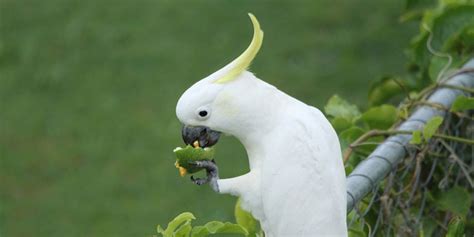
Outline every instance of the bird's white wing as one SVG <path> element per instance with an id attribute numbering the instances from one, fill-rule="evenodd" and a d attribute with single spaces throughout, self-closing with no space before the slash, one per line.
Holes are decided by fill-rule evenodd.
<path id="1" fill-rule="evenodd" d="M 346 193 L 345 176 L 338 138 L 328 121 L 320 111 L 313 107 L 297 103 L 288 108 L 288 114 L 270 136 L 268 144 L 273 145 L 265 160 L 265 164 L 262 173 L 262 200 L 265 217 L 264 225 L 266 230 L 270 230 L 274 233 L 267 233 L 268 236 L 347 236 L 345 220 L 346 210 Z M 316 230 L 315 226 L 324 226 Z"/>

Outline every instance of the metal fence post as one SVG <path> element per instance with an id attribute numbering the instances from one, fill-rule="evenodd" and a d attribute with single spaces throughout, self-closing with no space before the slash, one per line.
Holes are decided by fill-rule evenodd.
<path id="1" fill-rule="evenodd" d="M 402 134 L 397 134 L 389 137 L 381 144 L 362 162 L 357 166 L 347 178 L 347 211 L 349 212 L 354 208 L 355 204 L 376 187 L 377 184 L 384 179 L 387 174 L 409 153 L 411 148 L 408 145 L 412 135 Z M 407 130 L 411 131 L 418 130 L 422 130 L 425 123 L 433 117 L 438 115 L 442 116 L 447 112 L 425 105 L 419 106 L 411 116 L 396 129 L 399 130 Z M 448 108 L 450 108 L 455 99 L 464 92 L 458 89 L 444 87 L 440 87 L 432 93 L 429 97 L 428 101 L 432 103 L 440 104 Z M 474 87 L 474 73 L 463 73 L 455 76 L 446 81 L 446 84 L 471 88 Z M 471 68 L 474 69 L 474 59 L 472 59 L 464 65 L 463 69 Z"/>

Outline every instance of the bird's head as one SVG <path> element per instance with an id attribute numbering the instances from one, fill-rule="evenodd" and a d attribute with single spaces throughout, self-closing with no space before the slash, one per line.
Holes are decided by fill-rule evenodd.
<path id="1" fill-rule="evenodd" d="M 233 135 L 238 137 L 244 134 L 250 134 L 256 127 L 265 125 L 265 121 L 261 119 L 269 116 L 261 116 L 269 111 L 264 104 L 269 103 L 268 98 L 265 98 L 265 91 L 272 87 L 256 78 L 252 73 L 246 71 L 262 45 L 263 33 L 257 20 L 252 14 L 248 14 L 253 24 L 254 30 L 253 38 L 249 46 L 240 56 L 224 67 L 198 82 L 184 92 L 178 102 L 176 110 L 177 117 L 184 124 L 182 132 L 183 138 L 186 144 L 193 144 L 197 140 L 202 148 L 214 145 L 219 138 L 221 132 Z"/>

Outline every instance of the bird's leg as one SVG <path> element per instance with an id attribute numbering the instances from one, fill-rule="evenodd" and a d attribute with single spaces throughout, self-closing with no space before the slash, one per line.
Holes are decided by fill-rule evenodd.
<path id="1" fill-rule="evenodd" d="M 205 178 L 195 178 L 191 175 L 191 179 L 194 184 L 200 185 L 208 183 L 214 191 L 219 192 L 219 188 L 217 183 L 218 179 L 219 181 L 218 168 L 214 160 L 208 161 L 209 160 L 204 160 L 202 161 L 197 161 L 190 163 L 198 167 L 206 169 L 207 177 Z"/>

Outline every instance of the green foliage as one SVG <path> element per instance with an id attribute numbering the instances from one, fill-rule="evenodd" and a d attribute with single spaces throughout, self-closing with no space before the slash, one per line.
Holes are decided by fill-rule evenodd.
<path id="1" fill-rule="evenodd" d="M 391 127 L 397 119 L 397 108 L 391 105 L 383 105 L 379 106 L 370 108 L 365 112 L 362 115 L 361 119 L 368 124 L 368 126 L 372 129 L 387 129 Z"/>
<path id="2" fill-rule="evenodd" d="M 400 17 L 402 21 L 415 20 L 421 19 L 423 16 L 424 12 L 427 7 L 432 7 L 436 5 L 436 0 L 406 0 L 405 3 L 405 10 L 404 14 Z"/>
<path id="3" fill-rule="evenodd" d="M 184 212 L 179 215 L 172 220 L 168 225 L 166 229 L 163 229 L 159 224 L 157 227 L 157 232 L 165 237 L 183 236 L 184 232 L 189 233 L 191 230 L 190 225 L 191 227 L 191 221 L 195 219 L 194 215 L 192 213 L 188 212 Z"/>
<path id="4" fill-rule="evenodd" d="M 443 121 L 443 118 L 439 116 L 435 116 L 428 121 L 424 127 L 422 131 L 413 131 L 412 136 L 412 138 L 410 142 L 412 144 L 421 144 L 424 142 L 428 142 L 433 136 L 436 132 Z"/>
<path id="5" fill-rule="evenodd" d="M 356 105 L 351 104 L 337 95 L 335 95 L 330 98 L 328 102 L 324 108 L 324 110 L 326 114 L 335 118 L 340 118 L 344 119 L 349 122 L 354 120 L 355 119 L 359 116 L 360 116 L 360 112 L 357 107 Z"/>
<path id="6" fill-rule="evenodd" d="M 408 50 L 410 60 L 407 76 L 387 76 L 372 84 L 368 94 L 368 109 L 354 113 L 356 107 L 340 97 L 330 100 L 325 108 L 326 113 L 338 133 L 346 162 L 346 172 L 350 173 L 373 149 L 378 141 L 372 134 L 396 134 L 397 131 L 388 130 L 394 125 L 408 118 L 415 108 L 421 104 L 440 108 L 425 101 L 439 79 L 451 74 L 451 70 L 458 67 L 474 55 L 474 1 L 464 1 L 446 0 L 442 1 L 420 0 L 406 0 L 406 8 L 401 20 L 420 20 L 420 33 L 414 37 Z M 470 114 L 465 112 L 474 109 L 473 97 L 459 96 L 454 102 L 448 115 L 450 124 L 442 125 L 445 118 L 438 116 L 432 117 L 420 131 L 412 131 L 411 144 L 416 144 L 417 153 L 409 155 L 413 159 L 407 159 L 398 166 L 397 170 L 411 170 L 403 176 L 394 176 L 395 181 L 385 180 L 381 182 L 379 193 L 380 200 L 372 205 L 371 210 L 363 210 L 366 226 L 374 227 L 376 219 L 382 215 L 383 222 L 391 232 L 377 232 L 376 236 L 392 235 L 397 236 L 405 229 L 416 232 L 419 236 L 462 236 L 466 233 L 474 234 L 474 224 L 468 221 L 473 216 L 472 199 L 469 189 L 470 183 L 469 177 L 471 171 L 466 171 L 467 163 L 472 156 L 470 148 L 453 151 L 447 151 L 455 148 L 450 147 L 452 135 L 451 126 L 462 118 L 468 119 L 456 129 L 456 136 L 470 142 L 466 135 L 470 131 L 464 131 L 468 126 Z M 368 236 L 362 221 L 355 220 L 349 229 L 349 236 Z M 430 177 L 431 183 L 424 184 L 426 189 L 420 189 L 417 179 L 422 179 Z M 416 218 L 419 224 L 415 227 L 405 224 L 407 219 L 413 222 Z M 366 207 L 372 194 L 358 204 Z M 397 208 L 386 209 L 398 201 L 404 203 Z M 354 216 L 354 211 L 348 214 L 348 223 Z M 453 174 L 463 173 L 461 181 Z M 448 226 L 447 218 L 455 215 Z M 405 232 L 407 236 L 416 235 L 412 232 Z M 393 187 L 391 182 L 395 182 L 399 187 Z M 420 210 L 424 197 L 426 202 Z M 441 146 L 440 139 L 445 141 Z M 414 166 L 408 166 L 412 161 Z M 337 109 L 330 109 L 337 105 Z M 390 216 L 387 221 L 386 215 Z"/>
<path id="7" fill-rule="evenodd" d="M 226 222 L 225 223 L 217 221 L 211 221 L 204 225 L 205 226 L 200 226 L 194 227 L 192 233 L 191 232 L 191 237 L 202 237 L 214 234 L 237 234 L 241 235 L 248 236 L 248 231 L 243 227 L 237 224 Z"/>
<path id="8" fill-rule="evenodd" d="M 342 142 L 346 141 L 348 143 L 355 141 L 358 138 L 365 133 L 365 129 L 364 131 L 362 128 L 355 126 L 345 130 L 339 134 L 340 139 L 342 139 Z M 347 143 L 345 147 L 347 147 L 348 144 Z"/>
<path id="9" fill-rule="evenodd" d="M 435 200 L 436 207 L 442 210 L 447 211 L 460 216 L 465 217 L 468 213 L 472 204 L 471 196 L 470 192 L 463 188 L 458 186 L 454 186 L 454 187 L 448 190 L 440 192 L 436 195 Z"/>
<path id="10" fill-rule="evenodd" d="M 460 96 L 456 98 L 451 107 L 451 111 L 455 112 L 459 111 L 468 110 L 473 110 L 474 108 L 474 98 L 472 97 Z"/>
<path id="11" fill-rule="evenodd" d="M 181 168 L 180 171 L 184 168 L 184 171 L 191 174 L 204 169 L 197 167 L 191 163 L 198 160 L 213 160 L 215 153 L 215 148 L 211 147 L 201 148 L 195 148 L 189 145 L 184 148 L 179 148 L 181 147 L 176 148 L 173 152 L 175 153 L 176 157 L 176 164 L 175 164 L 177 168 Z"/>
<path id="12" fill-rule="evenodd" d="M 192 213 L 188 212 L 182 213 L 173 219 L 168 225 L 166 229 L 163 229 L 159 224 L 156 231 L 164 237 L 203 237 L 216 234 L 235 234 L 252 237 L 256 237 L 263 236 L 263 233 L 259 226 L 259 222 L 248 212 L 241 208 L 241 200 L 238 198 L 234 211 L 237 224 L 228 222 L 212 221 L 200 226 L 195 226 L 193 227 L 191 222 L 196 219 Z"/>
<path id="13" fill-rule="evenodd" d="M 439 116 L 434 116 L 436 117 L 431 118 L 426 124 L 423 129 L 423 135 L 426 140 L 429 140 L 435 133 L 438 129 L 441 124 L 442 124 L 443 120 L 443 118 Z"/>
<path id="14" fill-rule="evenodd" d="M 349 148 L 349 145 L 355 141 L 358 138 L 365 133 L 365 130 L 361 128 L 356 126 L 353 126 L 339 133 L 339 139 L 341 146 L 341 148 L 343 151 Z M 361 158 L 359 155 L 353 153 L 350 157 L 346 166 L 345 171 L 346 169 L 346 174 L 349 174 L 358 163 L 360 162 Z"/>
<path id="15" fill-rule="evenodd" d="M 165 230 L 159 224 L 156 231 L 164 237 L 203 237 L 215 234 L 237 234 L 245 236 L 248 236 L 248 232 L 245 228 L 240 225 L 227 222 L 211 221 L 202 226 L 198 226 L 192 227 L 191 223 L 195 218 L 193 214 L 189 212 L 186 212 L 179 215 L 171 221 Z"/>
<path id="16" fill-rule="evenodd" d="M 248 231 L 248 235 L 249 237 L 253 237 L 260 236 L 262 231 L 259 226 L 259 222 L 253 217 L 251 213 L 248 212 L 241 208 L 241 199 L 239 198 L 235 206 L 234 213 L 237 224 L 238 224 L 243 227 Z"/>
<path id="17" fill-rule="evenodd" d="M 389 77 L 384 77 L 376 82 L 371 84 L 369 91 L 368 98 L 369 106 L 373 106 L 380 105 L 384 103 L 388 103 L 391 99 L 398 96 L 403 92 L 403 88 L 396 81 L 403 81 L 399 78 Z"/>
<path id="18" fill-rule="evenodd" d="M 349 223 L 353 221 L 354 223 L 349 227 L 348 232 L 348 236 L 351 237 L 364 237 L 368 236 L 364 228 L 365 227 L 364 223 L 361 222 L 360 219 L 357 219 L 357 216 L 355 211 L 353 210 L 347 215 L 347 219 Z"/>
<path id="19" fill-rule="evenodd" d="M 422 81 L 426 81 L 427 77 L 433 81 L 438 79 L 438 75 L 441 70 L 447 63 L 447 55 L 450 55 L 454 60 L 453 66 L 458 66 L 472 55 L 474 51 L 473 45 L 474 39 L 474 35 L 471 33 L 474 28 L 474 1 L 440 1 L 439 7 L 426 9 L 422 11 L 423 17 L 420 23 L 420 33 L 413 38 L 410 48 L 409 53 L 412 63 L 416 66 L 419 73 L 418 76 Z M 429 46 L 439 53 L 430 52 Z M 445 53 L 442 58 L 440 53 Z"/>
<path id="20" fill-rule="evenodd" d="M 421 144 L 423 141 L 421 134 L 421 131 L 417 130 L 418 131 L 413 131 L 412 136 L 410 143 L 411 144 Z"/>
<path id="21" fill-rule="evenodd" d="M 465 236 L 465 231 L 464 233 L 465 225 L 465 220 L 462 218 L 458 216 L 454 216 L 450 221 L 448 226 L 448 230 L 446 236 L 447 237 L 461 237 Z"/>
<path id="22" fill-rule="evenodd" d="M 429 13 L 426 13 L 422 23 L 426 24 L 433 29 L 432 30 L 433 37 L 432 41 L 434 49 L 438 49 L 449 52 L 450 51 L 454 52 L 453 44 L 459 37 L 461 33 L 467 29 L 471 29 L 474 24 L 474 8 L 473 1 L 469 4 L 464 4 L 453 1 L 445 1 L 445 4 L 441 5 L 441 9 L 437 9 Z M 425 33 L 429 33 L 426 30 Z"/>
<path id="23" fill-rule="evenodd" d="M 336 131 L 337 132 L 339 133 L 349 128 L 353 125 L 353 122 L 341 117 L 331 118 L 331 123 Z"/>
<path id="24" fill-rule="evenodd" d="M 430 78 L 432 79 L 430 80 L 436 81 L 438 78 L 438 74 L 439 76 L 441 72 L 442 73 L 443 68 L 446 66 L 449 61 L 450 60 L 446 57 L 433 57 L 431 60 L 428 70 L 429 79 Z"/>
<path id="25" fill-rule="evenodd" d="M 422 224 L 420 230 L 420 237 L 429 237 L 433 236 L 433 234 L 437 227 L 437 225 L 436 221 L 432 218 L 428 216 L 424 216 L 422 219 Z"/>

